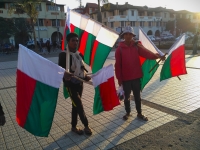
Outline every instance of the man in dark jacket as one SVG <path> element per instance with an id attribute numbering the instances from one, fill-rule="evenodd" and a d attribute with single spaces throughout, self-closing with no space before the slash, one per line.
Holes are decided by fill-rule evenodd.
<path id="1" fill-rule="evenodd" d="M 80 129 L 76 127 L 77 123 L 77 118 L 78 116 L 85 127 L 84 132 L 89 135 L 93 133 L 88 125 L 88 121 L 85 113 L 81 99 L 82 94 L 83 90 L 83 82 L 73 77 L 69 77 L 68 79 L 63 79 L 64 85 L 68 92 L 70 96 L 72 103 L 72 120 L 71 122 L 72 126 L 71 130 L 76 133 L 80 135 L 84 134 L 83 133 L 83 130 Z M 67 69 L 74 75 L 88 82 L 91 78 L 85 74 L 85 70 L 84 63 L 82 59 L 82 58 L 77 51 L 78 43 L 79 42 L 78 35 L 74 33 L 69 33 L 71 34 L 68 34 L 66 39 L 67 41 L 67 48 L 66 52 L 62 52 L 59 54 L 59 58 L 58 65 L 62 67 Z"/>
<path id="2" fill-rule="evenodd" d="M 123 85 L 124 95 L 125 95 L 124 104 L 126 112 L 126 113 L 123 117 L 124 120 L 127 120 L 130 115 L 131 110 L 130 103 L 130 95 L 132 90 L 135 99 L 135 103 L 137 112 L 137 117 L 143 120 L 148 121 L 148 118 L 142 114 L 141 104 L 140 85 L 141 87 L 140 81 L 140 77 L 141 79 L 143 75 L 141 66 L 139 56 L 141 56 L 147 59 L 153 59 L 162 58 L 163 61 L 166 58 L 163 56 L 158 55 L 160 54 L 155 54 L 148 50 L 140 44 L 139 44 L 133 40 L 133 37 L 135 37 L 134 31 L 132 27 L 128 26 L 126 26 L 122 34 L 124 41 L 120 42 L 118 48 L 116 49 L 115 58 L 116 62 L 115 63 L 115 71 L 116 77 L 118 81 L 119 86 Z"/>
<path id="3" fill-rule="evenodd" d="M 3 126 L 5 123 L 6 122 L 4 114 L 3 109 L 1 105 L 1 102 L 0 105 L 0 126 Z"/>
<path id="4" fill-rule="evenodd" d="M 198 38 L 199 32 L 197 32 L 194 37 L 192 42 L 193 46 L 193 53 L 192 54 L 194 55 L 199 53 L 197 53 L 198 43 Z"/>

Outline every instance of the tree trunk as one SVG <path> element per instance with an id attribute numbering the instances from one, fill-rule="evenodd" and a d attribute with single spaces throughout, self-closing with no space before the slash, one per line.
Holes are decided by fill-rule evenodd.
<path id="1" fill-rule="evenodd" d="M 98 0 L 98 7 L 97 20 L 102 23 L 102 18 L 101 11 L 100 0 Z"/>
<path id="2" fill-rule="evenodd" d="M 31 19 L 31 25 L 33 33 L 34 40 L 35 48 L 35 52 L 39 51 L 38 50 L 37 42 L 36 37 L 34 26 L 33 19 Z"/>

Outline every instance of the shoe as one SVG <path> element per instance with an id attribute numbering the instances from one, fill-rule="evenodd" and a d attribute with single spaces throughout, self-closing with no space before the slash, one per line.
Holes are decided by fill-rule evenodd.
<path id="1" fill-rule="evenodd" d="M 125 113 L 127 114 L 123 116 L 123 120 L 125 120 L 125 121 L 131 116 L 130 113 Z"/>
<path id="2" fill-rule="evenodd" d="M 90 127 L 85 127 L 84 130 L 85 134 L 88 135 L 92 135 L 92 131 Z"/>
<path id="3" fill-rule="evenodd" d="M 148 121 L 148 118 L 142 114 L 138 114 L 137 117 L 142 120 L 144 121 Z"/>
<path id="4" fill-rule="evenodd" d="M 73 127 L 72 126 L 71 131 L 79 135 L 83 135 L 83 130 L 80 129 L 75 127 Z"/>

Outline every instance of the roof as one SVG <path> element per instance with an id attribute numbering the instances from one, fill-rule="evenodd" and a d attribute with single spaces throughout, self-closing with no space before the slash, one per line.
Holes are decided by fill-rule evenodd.
<path id="1" fill-rule="evenodd" d="M 97 8 L 99 6 L 95 3 L 87 3 L 85 7 L 91 7 L 89 8 L 93 7 Z"/>

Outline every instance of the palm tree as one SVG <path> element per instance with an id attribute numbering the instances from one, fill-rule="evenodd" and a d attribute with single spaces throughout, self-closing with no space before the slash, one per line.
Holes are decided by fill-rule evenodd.
<path id="1" fill-rule="evenodd" d="M 37 21 L 38 15 L 39 13 L 38 6 L 41 2 L 41 0 L 13 0 L 14 3 L 13 7 L 10 8 L 10 12 L 25 13 L 29 16 L 30 20 L 30 25 L 33 32 L 33 34 L 35 45 L 35 50 L 38 50 L 37 46 L 36 37 L 34 26 Z"/>

